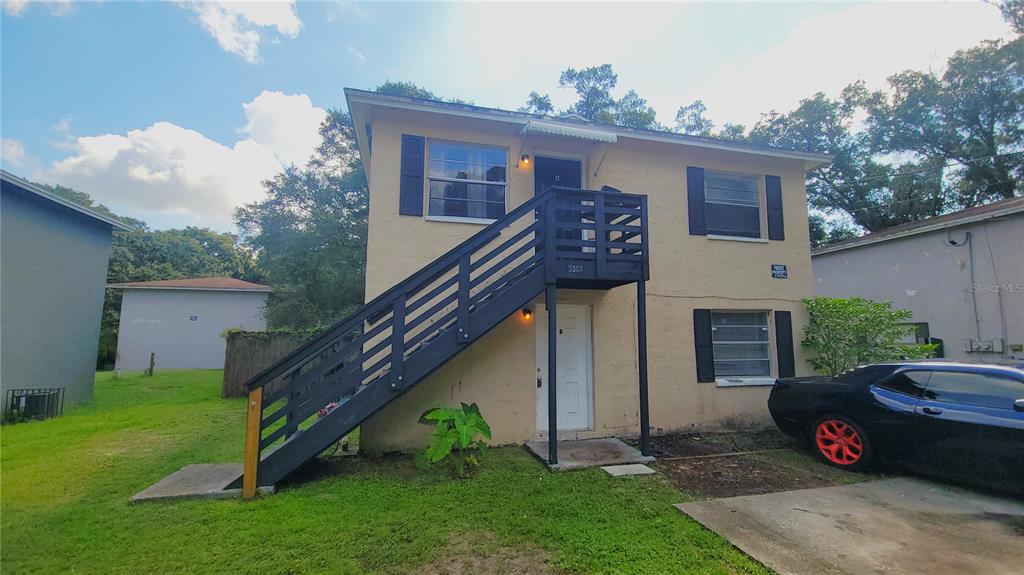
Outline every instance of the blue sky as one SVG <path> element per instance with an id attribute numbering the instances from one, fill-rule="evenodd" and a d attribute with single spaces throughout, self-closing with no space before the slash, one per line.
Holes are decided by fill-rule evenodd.
<path id="1" fill-rule="evenodd" d="M 846 3 L 743 3 L 619 4 L 298 2 L 240 4 L 228 2 L 5 2 L 0 22 L 0 124 L 4 168 L 35 180 L 78 187 L 118 212 L 144 219 L 156 228 L 197 224 L 231 231 L 231 208 L 261 198 L 260 179 L 272 176 L 287 162 L 301 163 L 316 142 L 316 126 L 327 108 L 344 106 L 342 87 L 372 88 L 387 79 L 414 81 L 445 97 L 458 97 L 491 107 L 517 108 L 532 89 L 550 93 L 558 106 L 570 104 L 573 94 L 556 86 L 561 69 L 611 63 L 619 75 L 620 89 L 635 89 L 658 110 L 660 122 L 671 125 L 678 106 L 703 98 L 714 121 L 752 124 L 762 111 L 792 109 L 800 99 L 820 90 L 832 94 L 859 77 L 880 88 L 886 76 L 907 67 L 939 69 L 953 51 L 1011 33 L 994 8 L 981 3 L 850 4 Z"/>

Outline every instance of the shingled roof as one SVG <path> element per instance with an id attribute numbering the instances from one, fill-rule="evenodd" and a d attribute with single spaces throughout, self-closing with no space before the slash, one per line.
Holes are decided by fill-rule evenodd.
<path id="1" fill-rule="evenodd" d="M 203 277 L 197 278 L 149 281 L 112 284 L 108 284 L 107 288 L 132 289 L 157 289 L 180 290 L 207 290 L 253 292 L 271 292 L 271 287 L 228 277 Z"/>

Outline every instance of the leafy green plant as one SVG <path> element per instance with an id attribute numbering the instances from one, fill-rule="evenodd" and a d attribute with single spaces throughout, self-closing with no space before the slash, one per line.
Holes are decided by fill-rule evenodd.
<path id="1" fill-rule="evenodd" d="M 908 310 L 892 309 L 890 302 L 877 302 L 860 297 L 846 298 L 815 297 L 802 300 L 810 316 L 802 345 L 813 352 L 810 362 L 819 373 L 836 376 L 858 365 L 886 361 L 932 357 L 938 344 L 907 344 L 902 342 L 915 329 L 906 323 L 913 314 Z"/>
<path id="2" fill-rule="evenodd" d="M 485 440 L 491 439 L 491 430 L 476 404 L 461 403 L 461 408 L 439 407 L 428 410 L 421 415 L 420 423 L 435 426 L 429 444 L 423 454 L 423 461 L 428 465 L 438 464 L 447 460 L 452 468 L 453 474 L 457 477 L 465 477 L 469 467 L 479 466 L 479 458 L 469 450 L 475 449 L 481 456 L 487 448 Z"/>

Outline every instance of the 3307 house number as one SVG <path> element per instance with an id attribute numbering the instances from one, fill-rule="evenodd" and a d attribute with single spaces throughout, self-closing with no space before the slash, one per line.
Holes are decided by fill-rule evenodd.
<path id="1" fill-rule="evenodd" d="M 583 273 L 585 267 L 581 264 L 567 264 L 568 269 L 568 273 Z"/>

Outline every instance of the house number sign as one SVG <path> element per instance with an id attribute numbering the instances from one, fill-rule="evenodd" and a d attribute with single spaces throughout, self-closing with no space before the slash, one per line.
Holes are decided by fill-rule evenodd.
<path id="1" fill-rule="evenodd" d="M 779 279 L 788 279 L 788 273 L 787 266 L 783 264 L 771 264 L 771 272 L 772 278 Z"/>

